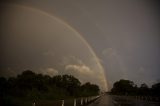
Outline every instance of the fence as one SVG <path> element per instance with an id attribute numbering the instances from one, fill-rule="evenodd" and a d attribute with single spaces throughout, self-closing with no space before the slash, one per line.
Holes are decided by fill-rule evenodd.
<path id="1" fill-rule="evenodd" d="M 32 103 L 32 106 L 83 106 L 88 104 L 99 98 L 101 96 L 93 96 L 89 97 L 84 97 L 71 99 L 65 100 L 50 101 L 36 101 Z"/>

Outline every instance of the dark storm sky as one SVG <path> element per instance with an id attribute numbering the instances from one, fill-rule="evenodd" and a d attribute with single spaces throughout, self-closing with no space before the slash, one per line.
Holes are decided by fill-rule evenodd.
<path id="1" fill-rule="evenodd" d="M 67 56 L 71 56 L 73 61 L 78 60 L 79 68 L 76 63 L 65 67 L 66 69 L 71 68 L 77 70 L 81 68 L 87 73 L 94 69 L 98 70 L 100 68 L 94 67 L 96 63 L 89 61 L 90 57 L 90 54 L 84 46 L 81 41 L 73 37 L 71 33 L 66 30 L 62 33 L 61 30 L 58 33 L 56 28 L 59 24 L 54 23 L 54 26 L 50 25 L 50 21 L 47 22 L 45 17 L 35 13 L 28 10 L 21 10 L 17 8 L 13 12 L 12 9 L 7 8 L 3 5 L 14 4 L 31 8 L 34 8 L 56 17 L 61 20 L 65 22 L 79 33 L 88 43 L 96 54 L 105 71 L 105 76 L 110 86 L 116 81 L 122 78 L 132 80 L 138 84 L 145 83 L 150 85 L 160 80 L 160 34 L 159 30 L 160 26 L 159 21 L 159 4 L 150 1 L 126 0 L 57 0 L 34 0 L 36 1 L 20 0 L 11 1 L 1 2 L 1 15 L 5 15 L 1 19 L 1 31 L 2 39 L 1 43 L 2 57 L 1 71 L 7 76 L 8 70 L 20 70 L 28 68 L 35 69 L 40 69 L 44 71 L 44 68 L 51 71 L 53 68 L 56 69 L 55 73 L 60 70 L 63 70 L 60 67 L 61 59 L 55 59 L 55 55 L 62 58 L 63 56 L 63 60 L 71 61 L 72 60 L 67 60 L 63 53 L 58 54 L 65 51 L 61 50 L 65 48 L 65 44 L 67 44 L 68 50 Z M 54 33 L 57 33 L 57 37 L 55 36 L 51 37 L 50 35 L 46 36 L 40 36 L 37 42 L 37 37 L 29 36 L 27 35 L 32 35 L 35 31 L 35 29 L 31 31 L 32 27 L 37 28 L 36 30 L 44 30 L 48 32 L 53 30 L 49 28 L 55 29 Z M 30 20 L 34 21 L 33 26 L 29 23 L 23 20 L 13 19 L 15 14 L 20 14 L 22 19 L 27 17 L 29 21 Z M 71 36 L 65 36 L 59 38 L 58 35 L 65 35 L 66 33 L 71 35 Z M 22 55 L 21 59 L 17 59 L 19 54 L 20 49 Z M 30 27 L 29 32 L 19 26 L 26 28 Z M 41 53 L 47 57 L 41 57 L 41 55 L 36 53 Z M 25 42 L 27 38 L 31 42 L 29 43 Z M 17 32 L 15 32 L 15 27 L 20 30 Z M 7 25 L 14 25 L 8 29 Z M 56 45 L 61 45 L 58 50 Z M 53 43 L 43 43 L 41 42 L 55 42 Z M 18 48 L 16 52 L 14 52 L 14 48 Z M 26 60 L 26 62 L 18 62 L 18 61 Z M 17 34 L 14 38 L 12 34 L 16 34 Z M 4 37 L 6 33 L 8 37 Z M 18 34 L 23 35 L 24 36 L 18 36 Z M 27 59 L 29 55 L 31 59 Z M 8 21 L 4 22 L 5 18 Z M 37 33 L 36 32 L 37 36 L 41 34 Z M 32 45 L 35 45 L 32 50 Z M 38 27 L 42 25 L 45 27 Z M 61 29 L 62 25 L 58 27 Z M 82 49 L 75 49 L 77 48 L 84 48 Z M 13 33 L 12 33 L 11 29 L 13 29 Z M 54 46 L 48 46 L 52 44 Z M 43 60 L 38 58 L 43 58 L 44 62 Z M 69 44 L 68 42 L 73 42 Z M 19 66 L 21 68 L 16 68 Z M 81 78 L 85 79 L 86 77 Z M 40 24 L 36 23 L 40 22 Z M 9 43 L 13 43 L 9 45 Z M 50 57 L 54 57 L 53 59 Z"/>

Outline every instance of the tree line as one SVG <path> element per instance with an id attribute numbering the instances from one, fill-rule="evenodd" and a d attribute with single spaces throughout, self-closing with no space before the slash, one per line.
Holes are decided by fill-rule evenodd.
<path id="1" fill-rule="evenodd" d="M 155 96 L 160 97 L 160 83 L 153 84 L 151 87 L 148 87 L 147 84 L 144 83 L 140 85 L 140 87 L 137 86 L 133 81 L 121 79 L 121 80 L 118 81 L 113 84 L 113 88 L 111 90 L 111 94 L 120 95 L 133 95 L 148 96 Z"/>
<path id="2" fill-rule="evenodd" d="M 28 70 L 26 71 L 25 71 L 15 77 L 11 77 L 7 79 L 3 77 L 0 77 L 0 99 L 17 98 L 25 99 L 30 100 L 45 99 L 49 100 L 50 99 L 61 99 L 77 97 L 90 96 L 98 95 L 100 90 L 98 86 L 89 82 L 82 84 L 81 83 L 78 79 L 71 75 L 59 75 L 51 77 L 51 76 L 41 74 L 37 74 L 29 70 Z"/>

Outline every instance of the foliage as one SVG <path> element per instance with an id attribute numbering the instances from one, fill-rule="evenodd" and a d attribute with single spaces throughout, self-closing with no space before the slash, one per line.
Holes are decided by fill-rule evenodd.
<path id="1" fill-rule="evenodd" d="M 28 70 L 26 71 L 25 71 L 21 74 L 14 78 L 15 77 L 11 77 L 7 79 L 3 77 L 0 77 L 0 96 L 1 101 L 3 101 L 7 100 L 7 102 L 9 97 L 11 101 L 14 98 L 18 98 L 27 100 L 31 100 L 48 99 L 46 100 L 53 99 L 62 99 L 75 97 L 84 96 L 88 96 L 97 95 L 99 92 L 99 87 L 96 85 L 89 83 L 89 82 L 82 85 L 80 81 L 78 79 L 71 75 L 59 75 L 52 77 L 51 77 L 47 75 L 37 74 L 29 70 Z"/>
<path id="2" fill-rule="evenodd" d="M 148 84 L 143 83 L 143 85 L 142 83 L 140 87 L 137 87 L 136 83 L 135 85 L 133 81 L 121 79 L 120 81 L 115 82 L 112 89 L 111 90 L 111 94 L 122 95 L 138 95 L 153 96 L 160 96 L 160 83 L 159 83 L 152 85 L 152 88 L 150 88 L 146 85 Z"/>
<path id="3" fill-rule="evenodd" d="M 133 92 L 135 87 L 134 83 L 133 82 L 128 80 L 123 80 L 122 78 L 122 80 L 115 82 L 113 86 L 112 92 L 116 94 L 127 95 L 129 93 Z"/>
<path id="4" fill-rule="evenodd" d="M 151 92 L 152 90 L 152 95 L 156 96 L 160 96 L 160 83 L 155 83 L 157 84 L 152 85 Z"/>
<path id="5" fill-rule="evenodd" d="M 99 92 L 98 91 L 100 90 L 98 86 L 94 84 L 92 84 L 88 82 L 86 83 L 85 84 L 81 86 L 81 95 L 87 96 L 94 95 L 98 95 Z"/>

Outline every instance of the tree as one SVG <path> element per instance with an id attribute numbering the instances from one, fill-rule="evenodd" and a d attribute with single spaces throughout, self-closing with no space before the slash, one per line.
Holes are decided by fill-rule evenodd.
<path id="1" fill-rule="evenodd" d="M 147 85 L 148 84 L 142 83 L 144 84 L 141 84 L 140 88 L 138 90 L 138 94 L 141 95 L 149 95 L 150 93 L 150 91 Z"/>
<path id="2" fill-rule="evenodd" d="M 91 96 L 98 95 L 100 90 L 98 86 L 94 84 L 89 83 L 91 82 L 87 82 L 81 86 L 81 91 L 83 96 L 90 96 L 93 95 Z"/>
<path id="3" fill-rule="evenodd" d="M 68 91 L 71 96 L 76 96 L 78 93 L 79 88 L 81 84 L 79 80 L 74 77 L 70 75 L 64 75 L 62 76 L 61 87 L 63 87 Z"/>
<path id="4" fill-rule="evenodd" d="M 157 84 L 152 85 L 151 91 L 152 89 L 152 94 L 155 96 L 159 96 L 160 98 L 160 83 L 155 83 Z"/>
<path id="5" fill-rule="evenodd" d="M 7 96 L 11 98 L 15 98 L 32 100 L 39 99 L 63 99 L 69 97 L 88 96 L 94 95 L 98 94 L 99 88 L 98 86 L 90 83 L 87 83 L 81 86 L 81 82 L 78 79 L 71 75 L 59 75 L 51 77 L 47 75 L 39 74 L 34 73 L 33 71 L 27 70 L 23 72 L 16 77 L 10 77 L 8 80 L 2 77 L 1 79 L 0 77 L 0 95 L 2 98 L 2 95 Z M 82 91 L 86 91 L 87 92 L 83 92 L 83 96 L 81 93 Z M 81 89 L 82 88 L 84 89 Z"/>
<path id="6" fill-rule="evenodd" d="M 7 91 L 8 85 L 6 78 L 2 77 L 0 77 L 0 97 L 4 96 L 5 95 Z"/>
<path id="7" fill-rule="evenodd" d="M 135 89 L 134 89 L 136 86 L 132 81 L 128 80 L 121 79 L 120 81 L 115 82 L 112 89 L 111 90 L 112 93 L 114 94 L 118 94 L 125 95 L 132 94 Z"/>

